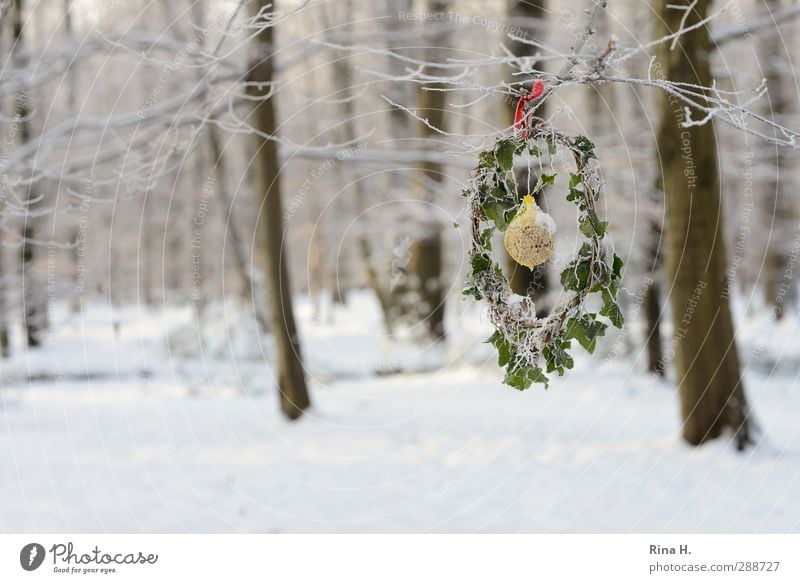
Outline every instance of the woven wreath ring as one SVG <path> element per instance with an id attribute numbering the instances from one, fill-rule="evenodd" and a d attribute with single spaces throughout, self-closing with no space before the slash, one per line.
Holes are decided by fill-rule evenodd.
<path id="1" fill-rule="evenodd" d="M 605 320 L 620 328 L 624 320 L 615 299 L 621 280 L 623 261 L 607 249 L 603 241 L 609 224 L 599 219 L 596 208 L 601 189 L 594 144 L 583 136 L 570 136 L 546 126 L 540 119 L 535 121 L 526 133 L 499 140 L 489 149 L 482 151 L 465 193 L 471 222 L 470 271 L 464 293 L 486 303 L 495 332 L 488 341 L 497 347 L 500 365 L 506 368 L 505 383 L 523 391 L 536 382 L 548 385 L 548 373 L 556 372 L 561 375 L 574 364 L 569 352 L 573 338 L 590 352 L 594 351 L 597 337 L 602 336 L 608 325 Z M 521 205 L 513 172 L 515 159 L 526 155 L 529 164 L 536 159 L 553 158 L 561 148 L 572 154 L 576 170 L 570 173 L 566 199 L 578 207 L 578 226 L 584 239 L 577 253 L 561 273 L 561 283 L 567 295 L 547 317 L 537 318 L 532 298 L 514 295 L 502 268 L 492 257 L 492 237 L 498 231 L 505 231 Z M 541 173 L 530 194 L 537 194 L 546 186 L 555 184 L 556 174 Z M 603 304 L 598 314 L 585 308 L 587 296 L 593 293 L 602 294 Z"/>

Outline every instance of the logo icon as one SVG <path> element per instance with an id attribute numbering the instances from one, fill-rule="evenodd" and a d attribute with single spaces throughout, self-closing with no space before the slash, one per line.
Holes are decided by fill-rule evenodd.
<path id="1" fill-rule="evenodd" d="M 23 547 L 20 553 L 20 563 L 23 569 L 27 571 L 33 571 L 40 567 L 44 560 L 46 553 L 44 548 L 41 544 L 35 543 L 29 543 Z"/>

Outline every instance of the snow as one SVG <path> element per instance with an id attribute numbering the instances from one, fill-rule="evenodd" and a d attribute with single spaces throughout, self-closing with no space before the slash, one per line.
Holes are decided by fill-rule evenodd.
<path id="1" fill-rule="evenodd" d="M 620 339 L 606 339 L 606 356 L 578 358 L 575 370 L 545 391 L 537 387 L 522 394 L 500 384 L 502 376 L 484 339 L 489 335 L 485 320 L 464 301 L 450 319 L 451 343 L 440 350 L 405 339 L 392 344 L 381 336 L 376 307 L 367 294 L 357 294 L 346 311 L 329 307 L 317 315 L 306 300 L 298 306 L 314 406 L 304 420 L 289 423 L 278 414 L 267 343 L 255 338 L 256 348 L 236 336 L 241 307 L 219 312 L 199 328 L 190 309 L 148 310 L 91 305 L 81 315 L 58 313 L 59 331 L 44 349 L 19 354 L 3 364 L 0 415 L 0 521 L 1 531 L 153 532 L 800 532 L 800 438 L 797 421 L 800 399 L 793 371 L 747 367 L 747 389 L 765 437 L 756 448 L 738 454 L 726 439 L 694 449 L 679 441 L 678 405 L 673 384 L 638 373 L 640 355 L 613 354 Z M 798 353 L 790 332 L 795 318 L 774 324 L 787 344 L 757 351 L 779 361 L 781 352 Z M 756 341 L 764 323 L 758 319 L 741 324 Z M 387 362 L 412 372 L 385 375 Z M 188 339 L 193 330 L 198 339 L 193 350 Z M 47 379 L 58 368 L 63 376 Z"/>
<path id="2" fill-rule="evenodd" d="M 535 220 L 537 224 L 555 234 L 557 229 L 555 221 L 552 216 L 545 212 L 539 209 L 535 216 Z"/>

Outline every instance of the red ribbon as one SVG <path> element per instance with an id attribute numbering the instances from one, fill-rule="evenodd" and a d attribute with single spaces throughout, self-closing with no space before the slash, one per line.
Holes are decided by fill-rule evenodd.
<path id="1" fill-rule="evenodd" d="M 533 83 L 529 94 L 520 96 L 516 107 L 514 119 L 514 127 L 516 131 L 520 131 L 522 128 L 525 115 L 524 107 L 526 102 L 535 100 L 542 96 L 544 92 L 544 83 L 540 80 L 538 80 Z M 523 137 L 527 140 L 527 131 L 523 131 Z M 525 125 L 528 126 L 529 121 L 525 120 Z"/>

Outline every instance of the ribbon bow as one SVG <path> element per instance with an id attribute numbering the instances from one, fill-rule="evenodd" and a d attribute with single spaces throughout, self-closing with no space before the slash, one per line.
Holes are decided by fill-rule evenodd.
<path id="1" fill-rule="evenodd" d="M 529 93 L 529 94 L 520 96 L 516 107 L 514 119 L 514 127 L 516 131 L 520 131 L 523 125 L 523 121 L 525 117 L 524 107 L 526 102 L 535 100 L 542 96 L 544 92 L 544 83 L 540 80 L 536 80 L 533 84 Z M 527 129 L 523 133 L 523 137 L 527 140 Z M 525 124 L 527 128 L 529 123 L 526 119 Z"/>

